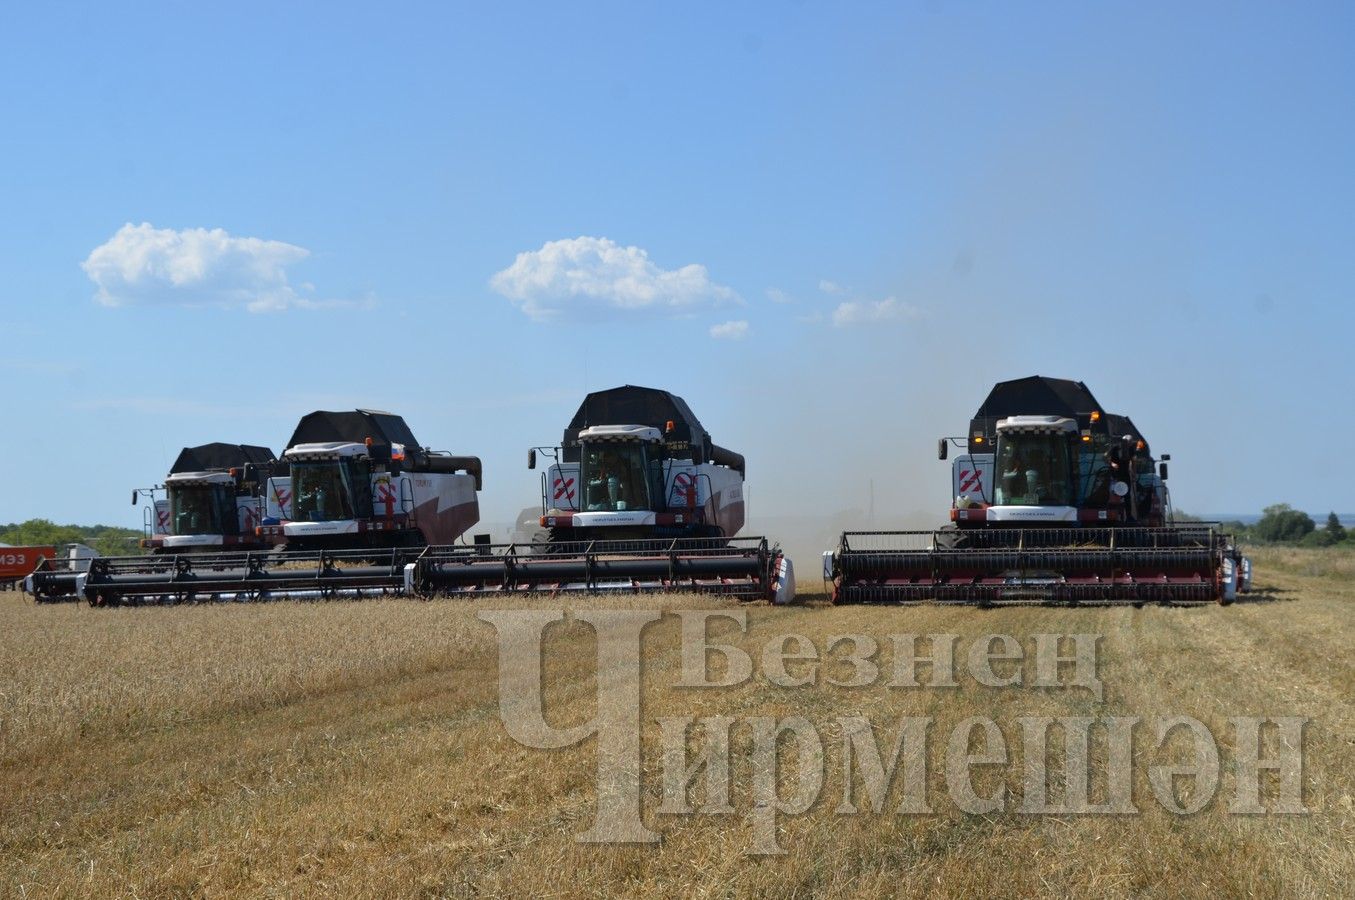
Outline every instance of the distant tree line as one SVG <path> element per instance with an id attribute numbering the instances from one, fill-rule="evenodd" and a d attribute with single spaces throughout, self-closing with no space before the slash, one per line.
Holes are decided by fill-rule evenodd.
<path id="1" fill-rule="evenodd" d="M 1289 504 L 1281 503 L 1266 507 L 1260 519 L 1254 524 L 1249 526 L 1237 521 L 1223 522 L 1223 527 L 1238 537 L 1260 543 L 1277 543 L 1294 544 L 1307 547 L 1327 547 L 1339 545 L 1355 548 L 1355 535 L 1343 526 L 1334 511 L 1329 513 L 1324 527 L 1320 528 L 1307 513 L 1293 509 Z"/>
<path id="2" fill-rule="evenodd" d="M 46 519 L 31 519 L 24 522 L 0 525 L 0 542 L 16 546 L 54 546 L 59 552 L 66 544 L 81 543 L 91 547 L 102 555 L 109 556 L 133 555 L 143 553 L 138 543 L 143 536 L 141 530 L 105 525 L 82 526 L 78 525 L 58 525 Z"/>

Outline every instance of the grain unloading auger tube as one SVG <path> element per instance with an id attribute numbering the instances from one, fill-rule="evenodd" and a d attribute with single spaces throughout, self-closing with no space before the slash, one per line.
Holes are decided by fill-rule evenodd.
<path id="1" fill-rule="evenodd" d="M 1238 552 L 1230 536 L 1209 523 L 1149 528 L 1026 528 L 1022 529 L 848 532 L 842 535 L 838 549 L 824 553 L 824 575 L 835 603 L 892 603 L 929 602 L 972 605 L 1059 604 L 1229 603 L 1250 586 L 1250 565 Z"/>
<path id="2" fill-rule="evenodd" d="M 431 547 L 405 569 L 405 591 L 411 594 L 450 594 L 499 595 L 583 593 L 710 593 L 742 599 L 789 603 L 795 595 L 793 566 L 777 547 L 760 537 L 723 539 L 677 539 L 559 542 L 498 545 Z"/>

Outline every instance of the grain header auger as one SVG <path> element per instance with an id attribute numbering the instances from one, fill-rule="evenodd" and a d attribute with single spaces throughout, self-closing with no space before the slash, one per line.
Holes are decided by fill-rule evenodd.
<path id="1" fill-rule="evenodd" d="M 824 553 L 824 574 L 835 602 L 933 602 L 987 605 L 1043 603 L 1228 603 L 1251 586 L 1251 565 L 1216 523 L 1174 523 L 1166 483 L 1168 454 L 1155 461 L 1147 441 L 1128 417 L 1107 413 L 1083 383 L 1037 376 L 996 384 L 972 420 L 967 436 L 940 439 L 937 455 L 944 461 L 952 444 L 967 451 L 953 459 L 951 523 L 936 531 L 844 532 L 837 549 Z"/>
<path id="2" fill-rule="evenodd" d="M 684 400 L 668 391 L 629 385 L 588 394 L 565 430 L 561 445 L 529 449 L 529 468 L 535 468 L 539 454 L 552 460 L 542 479 L 541 531 L 529 543 L 473 547 L 432 547 L 408 569 L 407 591 L 420 593 L 703 592 L 784 603 L 794 598 L 794 568 L 778 547 L 761 537 L 736 537 L 745 522 L 744 457 L 716 445 Z"/>
<path id="3" fill-rule="evenodd" d="M 403 594 L 405 566 L 418 557 L 423 548 L 356 549 L 358 550 L 250 551 L 134 557 L 108 557 L 91 560 L 87 571 L 76 576 L 76 593 L 92 606 L 101 607 L 288 600 L 353 600 Z"/>

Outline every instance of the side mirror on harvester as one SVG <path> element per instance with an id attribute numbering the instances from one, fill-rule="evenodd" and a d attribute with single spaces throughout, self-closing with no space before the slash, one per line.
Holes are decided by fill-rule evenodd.
<path id="1" fill-rule="evenodd" d="M 138 501 L 139 491 L 134 488 L 132 495 L 131 505 L 136 506 Z"/>
<path id="2" fill-rule="evenodd" d="M 1163 462 L 1159 464 L 1158 471 L 1160 480 L 1166 481 L 1168 477 L 1168 468 L 1167 463 Z"/>
<path id="3" fill-rule="evenodd" d="M 536 465 L 536 451 L 534 447 L 528 451 L 528 466 L 529 470 L 534 470 Z"/>
<path id="4" fill-rule="evenodd" d="M 937 451 L 939 460 L 943 460 L 947 459 L 948 451 L 948 444 L 947 439 L 941 438 L 938 442 L 938 449 Z"/>

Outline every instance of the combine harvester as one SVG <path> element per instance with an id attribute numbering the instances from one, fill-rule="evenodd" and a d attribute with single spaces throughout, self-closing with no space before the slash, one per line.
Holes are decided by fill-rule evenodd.
<path id="1" fill-rule="evenodd" d="M 317 411 L 302 418 L 282 458 L 288 472 L 266 480 L 263 520 L 254 527 L 254 545 L 241 544 L 211 553 L 179 552 L 175 546 L 156 556 L 98 558 L 83 572 L 37 573 L 25 585 L 39 601 L 74 594 L 97 606 L 214 601 L 243 601 L 289 598 L 323 599 L 400 593 L 405 580 L 404 567 L 431 542 L 452 543 L 477 522 L 481 472 L 480 459 L 421 449 L 402 417 L 371 409 L 348 412 Z M 216 480 L 196 478 L 211 486 Z M 174 519 L 172 498 L 167 509 Z"/>
<path id="2" fill-rule="evenodd" d="M 266 447 L 216 442 L 182 449 L 162 485 L 133 491 L 132 504 L 136 505 L 142 493 L 149 493 L 153 503 L 143 509 L 145 538 L 140 545 L 153 554 L 247 550 L 271 548 L 273 542 L 259 536 L 255 530 L 262 520 L 264 507 L 262 488 L 276 462 L 273 452 Z M 166 495 L 162 498 L 154 498 L 160 490 Z"/>
<path id="3" fill-rule="evenodd" d="M 146 494 L 152 503 L 143 508 L 143 538 L 140 546 L 154 555 L 169 554 L 235 552 L 270 548 L 273 544 L 255 534 L 263 509 L 261 486 L 276 461 L 270 448 L 218 442 L 182 448 L 163 484 L 132 491 L 133 507 Z M 78 551 L 69 558 L 51 558 L 31 571 L 24 581 L 25 589 L 40 601 L 76 599 L 78 578 L 89 570 L 94 553 L 80 555 Z M 126 557 L 128 566 L 147 564 L 145 557 Z"/>
<path id="4" fill-rule="evenodd" d="M 763 537 L 737 538 L 745 520 L 745 458 L 716 444 L 683 399 L 666 391 L 629 385 L 588 394 L 565 430 L 561 445 L 529 449 L 529 468 L 535 469 L 539 453 L 554 460 L 542 478 L 542 530 L 531 543 L 466 548 L 432 547 L 406 570 L 408 593 L 464 593 L 697 591 L 784 603 L 795 596 L 792 563 Z"/>
<path id="5" fill-rule="evenodd" d="M 1174 524 L 1166 483 L 1168 454 L 1155 461 L 1145 438 L 1127 417 L 1106 413 L 1083 383 L 1037 376 L 997 384 L 974 416 L 966 437 L 940 439 L 937 456 L 944 461 L 952 444 L 968 451 L 953 460 L 951 524 L 936 531 L 844 532 L 837 550 L 824 553 L 824 575 L 835 603 L 928 601 L 984 605 L 1046 603 L 1080 604 L 1233 602 L 1238 592 L 1250 590 L 1251 566 L 1216 523 Z"/>
<path id="6" fill-rule="evenodd" d="M 482 469 L 480 459 L 421 448 L 402 416 L 380 411 L 359 409 L 351 412 L 315 411 L 301 418 L 283 455 L 288 475 L 268 480 L 266 521 L 257 528 L 258 536 L 293 550 L 335 550 L 413 547 L 453 543 L 480 520 L 477 493 L 482 487 Z"/>

